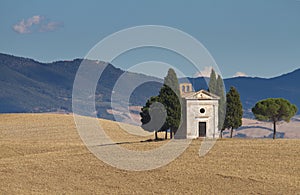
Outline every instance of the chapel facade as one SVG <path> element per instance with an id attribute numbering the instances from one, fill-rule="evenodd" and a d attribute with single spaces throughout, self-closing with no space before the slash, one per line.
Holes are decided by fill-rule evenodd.
<path id="1" fill-rule="evenodd" d="M 182 100 L 182 119 L 180 127 L 175 135 L 175 138 L 184 139 L 192 139 L 200 137 L 205 138 L 219 138 L 220 132 L 218 129 L 218 105 L 219 97 L 207 91 L 203 90 L 197 91 L 198 92 L 193 91 L 193 86 L 189 83 L 181 83 L 180 86 L 180 92 Z"/>

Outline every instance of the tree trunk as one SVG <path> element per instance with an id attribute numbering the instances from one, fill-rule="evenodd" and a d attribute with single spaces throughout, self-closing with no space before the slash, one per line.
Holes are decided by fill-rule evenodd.
<path id="1" fill-rule="evenodd" d="M 167 139 L 167 129 L 165 132 L 165 139 Z"/>
<path id="2" fill-rule="evenodd" d="M 170 129 L 170 139 L 174 138 L 173 137 L 173 131 L 171 127 Z"/>
<path id="3" fill-rule="evenodd" d="M 220 137 L 222 140 L 223 131 L 221 129 L 220 133 Z"/>
<path id="4" fill-rule="evenodd" d="M 230 138 L 232 138 L 233 132 L 233 128 L 231 128 Z"/>
<path id="5" fill-rule="evenodd" d="M 276 121 L 274 121 L 273 124 L 273 139 L 277 138 L 276 137 Z"/>
<path id="6" fill-rule="evenodd" d="M 155 140 L 158 140 L 157 130 L 156 132 L 155 130 Z"/>

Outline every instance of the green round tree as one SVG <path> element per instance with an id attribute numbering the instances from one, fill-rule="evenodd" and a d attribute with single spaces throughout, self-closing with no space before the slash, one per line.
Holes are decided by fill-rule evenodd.
<path id="1" fill-rule="evenodd" d="M 224 124 L 223 128 L 221 131 L 221 136 L 222 138 L 222 133 L 224 129 L 230 129 L 230 136 L 232 139 L 233 129 L 236 129 L 242 125 L 242 121 L 243 111 L 242 104 L 240 100 L 240 96 L 237 90 L 233 87 L 232 86 L 226 96 L 227 103 L 226 106 L 226 112 Z"/>
<path id="2" fill-rule="evenodd" d="M 261 121 L 268 121 L 273 123 L 273 139 L 277 138 L 276 137 L 276 126 L 277 122 L 282 121 L 289 122 L 292 117 L 296 114 L 298 109 L 297 109 L 296 105 L 292 104 L 287 100 L 282 98 L 271 98 L 263 100 L 262 100 L 256 103 L 256 104 L 252 109 L 252 111 L 255 116 L 255 118 Z"/>
<path id="3" fill-rule="evenodd" d="M 157 102 L 159 102 L 159 98 L 158 96 L 154 96 L 147 100 L 146 105 L 141 108 L 140 117 L 141 115 L 142 128 L 146 130 L 147 131 L 154 131 L 155 139 L 155 140 L 159 140 L 158 139 L 157 131 L 158 133 L 161 129 L 161 127 L 158 127 L 155 123 L 154 118 L 151 118 L 151 106 L 152 105 Z M 157 110 L 153 111 L 152 112 L 156 112 L 154 114 L 154 116 L 158 115 Z M 151 122 L 152 119 L 152 124 Z"/>

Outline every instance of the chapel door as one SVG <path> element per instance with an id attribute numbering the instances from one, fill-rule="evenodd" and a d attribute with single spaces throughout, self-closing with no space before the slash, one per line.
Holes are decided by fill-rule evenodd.
<path id="1" fill-rule="evenodd" d="M 206 137 L 206 122 L 199 122 L 199 137 Z"/>

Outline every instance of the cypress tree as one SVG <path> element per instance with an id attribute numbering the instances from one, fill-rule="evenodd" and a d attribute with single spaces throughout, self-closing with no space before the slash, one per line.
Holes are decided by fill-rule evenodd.
<path id="1" fill-rule="evenodd" d="M 216 95 L 220 97 L 218 111 L 219 109 L 218 116 L 218 129 L 222 131 L 223 127 L 225 117 L 226 109 L 226 105 L 225 90 L 223 80 L 219 74 L 217 77 L 217 75 L 214 70 L 215 69 L 212 69 L 209 82 L 209 92 Z"/>
<path id="2" fill-rule="evenodd" d="M 210 77 L 209 84 L 208 88 L 209 86 L 209 92 L 213 94 L 216 94 L 217 88 L 216 90 L 217 86 L 217 79 L 216 74 L 213 68 L 211 71 Z"/>
<path id="3" fill-rule="evenodd" d="M 169 69 L 167 75 L 164 79 L 164 84 L 160 90 L 159 95 L 152 97 L 147 101 L 145 106 L 141 110 L 140 114 L 141 118 L 142 126 L 146 131 L 148 129 L 155 130 L 155 139 L 157 139 L 157 131 L 165 131 L 167 139 L 167 130 L 170 129 L 170 138 L 172 138 L 174 133 L 178 130 L 180 124 L 181 116 L 181 111 L 180 96 L 179 85 L 177 77 L 175 72 L 173 69 Z M 151 123 L 150 122 L 151 126 L 147 125 L 150 121 L 156 119 L 151 119 L 150 112 L 150 106 L 155 102 L 162 103 L 166 111 L 166 119 L 163 125 L 159 129 L 155 123 Z M 161 109 L 156 109 L 154 115 L 159 115 L 163 116 Z"/>
<path id="4" fill-rule="evenodd" d="M 242 121 L 243 111 L 242 104 L 240 100 L 240 96 L 237 90 L 233 87 L 232 86 L 226 96 L 227 103 L 226 106 L 226 112 L 224 124 L 224 128 L 230 129 L 230 136 L 232 139 L 233 129 L 236 129 L 242 125 Z M 221 134 L 222 136 L 222 132 L 221 130 Z"/>
<path id="5" fill-rule="evenodd" d="M 216 95 L 220 97 L 219 101 L 218 114 L 218 129 L 221 130 L 223 129 L 226 110 L 226 103 L 225 92 L 223 80 L 220 75 L 218 75 L 216 87 Z"/>
<path id="6" fill-rule="evenodd" d="M 177 77 L 175 72 L 173 69 L 169 69 L 167 75 L 164 79 L 164 84 L 159 93 L 159 97 L 160 101 L 165 107 L 167 112 L 167 116 L 166 123 L 164 126 L 166 132 L 169 128 L 170 130 L 170 138 L 172 138 L 174 132 L 175 134 L 180 124 L 181 116 L 181 111 L 180 96 L 179 85 Z"/>

